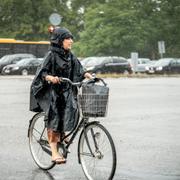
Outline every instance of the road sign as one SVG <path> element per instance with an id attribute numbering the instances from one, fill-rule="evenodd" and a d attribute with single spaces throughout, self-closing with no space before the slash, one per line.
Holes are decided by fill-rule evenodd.
<path id="1" fill-rule="evenodd" d="M 158 41 L 158 49 L 160 54 L 166 53 L 165 52 L 165 42 L 163 41 Z"/>
<path id="2" fill-rule="evenodd" d="M 62 17 L 57 13 L 53 13 L 49 16 L 49 20 L 52 25 L 56 26 L 60 24 L 62 19 Z"/>
<path id="3" fill-rule="evenodd" d="M 131 55 L 131 65 L 134 73 L 135 72 L 137 71 L 138 59 L 138 53 L 136 52 L 132 52 Z"/>
<path id="4" fill-rule="evenodd" d="M 158 41 L 158 50 L 161 56 L 162 59 L 163 57 L 163 53 L 165 53 L 165 45 L 164 41 Z"/>

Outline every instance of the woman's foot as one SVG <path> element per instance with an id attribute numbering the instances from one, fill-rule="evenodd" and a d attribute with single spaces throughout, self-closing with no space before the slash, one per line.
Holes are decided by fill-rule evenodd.
<path id="1" fill-rule="evenodd" d="M 66 163 L 66 159 L 63 157 L 64 156 L 59 154 L 55 156 L 52 156 L 52 162 L 56 163 L 57 164 L 62 164 Z"/>

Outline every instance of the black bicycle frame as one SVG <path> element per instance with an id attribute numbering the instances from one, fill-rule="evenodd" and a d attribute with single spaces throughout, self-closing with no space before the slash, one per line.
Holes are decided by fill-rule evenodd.
<path id="1" fill-rule="evenodd" d="M 83 117 L 79 123 L 78 124 L 76 128 L 72 133 L 72 135 L 67 145 L 66 146 L 67 150 L 68 148 L 71 144 L 76 136 L 79 130 L 83 127 L 84 127 L 85 124 L 87 124 L 88 119 Z M 71 133 L 70 133 L 66 136 L 65 137 L 65 138 L 69 136 Z"/>

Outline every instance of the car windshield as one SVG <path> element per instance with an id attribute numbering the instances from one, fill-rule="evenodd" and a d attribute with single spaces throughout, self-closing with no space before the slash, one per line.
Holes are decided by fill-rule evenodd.
<path id="1" fill-rule="evenodd" d="M 86 66 L 87 67 L 100 65 L 101 64 L 105 61 L 106 61 L 106 58 L 100 57 L 96 58 L 90 58 L 84 59 L 84 63 L 85 61 L 84 66 Z"/>
<path id="2" fill-rule="evenodd" d="M 33 59 L 31 59 L 27 58 L 29 59 L 24 59 L 20 61 L 19 61 L 15 64 L 22 66 L 22 65 L 26 65 L 30 63 L 32 60 Z"/>
<path id="3" fill-rule="evenodd" d="M 169 64 L 169 62 L 173 59 L 162 59 L 158 60 L 155 64 L 155 66 L 165 66 Z"/>
<path id="4" fill-rule="evenodd" d="M 85 64 L 92 58 L 86 58 L 80 61 L 83 66 L 87 65 Z"/>
<path id="5" fill-rule="evenodd" d="M 8 62 L 11 58 L 11 56 L 5 55 L 7 56 L 3 56 L 0 60 L 0 62 Z"/>
<path id="6" fill-rule="evenodd" d="M 139 58 L 139 64 L 146 64 L 150 63 L 150 60 L 148 59 L 143 58 Z"/>

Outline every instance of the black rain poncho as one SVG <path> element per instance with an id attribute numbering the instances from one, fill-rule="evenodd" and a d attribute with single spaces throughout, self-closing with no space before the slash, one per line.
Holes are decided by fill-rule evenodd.
<path id="1" fill-rule="evenodd" d="M 65 77 L 70 79 L 74 82 L 82 81 L 84 77 L 84 71 L 82 66 L 76 57 L 70 52 L 65 52 L 63 48 L 57 47 L 52 45 L 51 48 L 44 60 L 44 62 L 41 67 L 37 72 L 35 77 L 31 85 L 30 100 L 30 110 L 36 112 L 45 112 L 48 120 L 47 127 L 55 131 L 61 132 L 70 131 L 74 126 L 76 122 L 77 113 L 77 102 L 76 97 L 77 93 L 77 89 L 71 89 L 68 83 L 53 84 L 49 84 L 45 79 L 45 75 L 51 75 L 61 77 Z"/>

